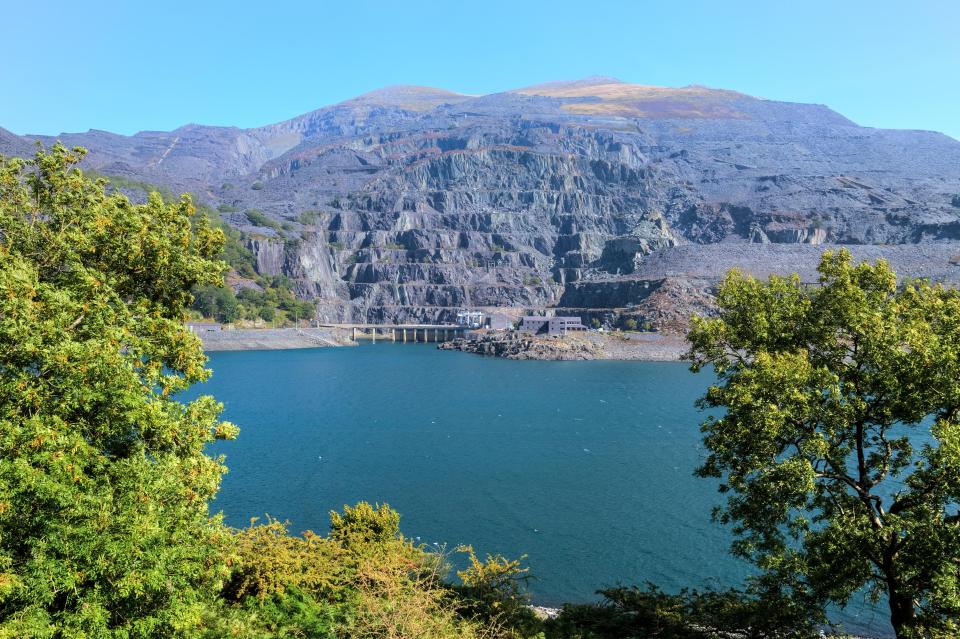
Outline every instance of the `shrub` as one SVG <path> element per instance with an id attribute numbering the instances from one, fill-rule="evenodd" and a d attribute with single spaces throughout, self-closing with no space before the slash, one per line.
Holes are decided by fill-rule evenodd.
<path id="1" fill-rule="evenodd" d="M 718 591 L 692 591 L 684 589 L 677 594 L 666 594 L 650 583 L 645 588 L 621 587 L 602 590 L 603 601 L 598 604 L 565 605 L 558 617 L 545 623 L 547 639 L 595 639 L 637 637 L 655 637 L 659 639 L 711 639 L 731 635 L 748 639 L 811 639 L 820 635 L 816 625 L 823 619 L 809 613 L 805 606 L 784 596 L 778 589 L 768 590 L 758 584 L 749 593 L 736 590 Z"/>
<path id="2" fill-rule="evenodd" d="M 271 228 L 278 231 L 282 228 L 279 222 L 265 215 L 263 212 L 256 209 L 251 209 L 244 212 L 249 222 L 255 226 Z"/>
<path id="3" fill-rule="evenodd" d="M 361 502 L 353 507 L 345 505 L 342 514 L 335 511 L 330 511 L 330 537 L 347 547 L 358 544 L 382 543 L 399 537 L 399 514 L 386 504 L 372 506 L 366 502 Z"/>
<path id="4" fill-rule="evenodd" d="M 522 566 L 523 556 L 518 560 L 511 560 L 499 555 L 487 555 L 486 560 L 481 562 L 471 546 L 461 546 L 456 550 L 467 554 L 469 563 L 467 568 L 457 573 L 461 583 L 453 589 L 458 593 L 462 613 L 481 622 L 486 626 L 510 629 L 512 636 L 530 636 L 539 630 L 540 622 L 529 606 L 529 595 L 526 588 L 530 578 L 529 569 Z"/>
<path id="5" fill-rule="evenodd" d="M 306 226 L 310 226 L 314 225 L 319 221 L 320 215 L 319 211 L 313 210 L 306 210 L 301 213 L 298 217 L 298 221 L 302 224 Z"/>
<path id="6" fill-rule="evenodd" d="M 230 601 L 238 602 L 249 596 L 263 599 L 275 595 L 281 595 L 291 588 L 316 596 L 329 597 L 336 591 L 342 578 L 341 562 L 337 559 L 341 553 L 338 544 L 307 531 L 302 537 L 289 535 L 285 524 L 269 517 L 265 524 L 257 524 L 255 519 L 251 520 L 250 526 L 234 533 L 236 564 L 222 594 Z"/>

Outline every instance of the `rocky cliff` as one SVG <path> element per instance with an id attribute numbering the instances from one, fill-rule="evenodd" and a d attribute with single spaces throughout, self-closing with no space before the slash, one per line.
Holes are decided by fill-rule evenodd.
<path id="1" fill-rule="evenodd" d="M 91 149 L 86 164 L 104 174 L 190 191 L 221 210 L 225 221 L 241 229 L 262 274 L 284 274 L 296 280 L 299 295 L 318 300 L 318 313 L 327 320 L 444 320 L 463 307 L 585 308 L 597 305 L 635 305 L 666 276 L 672 279 L 661 300 L 700 294 L 717 276 L 689 279 L 707 261 L 809 269 L 818 251 L 804 251 L 801 263 L 784 263 L 774 247 L 785 244 L 918 245 L 942 247 L 913 271 L 952 274 L 950 241 L 960 239 L 960 142 L 935 132 L 865 129 L 823 106 L 776 102 L 704 87 L 662 88 L 627 84 L 608 78 L 591 78 L 474 97 L 421 87 L 393 87 L 256 130 L 189 125 L 174 131 L 121 136 L 99 131 L 55 136 L 16 136 L 0 129 L 0 153 L 23 154 L 38 140 L 49 145 L 54 139 Z M 250 210 L 260 211 L 277 224 L 253 226 Z M 655 273 L 645 266 L 651 259 L 674 267 Z M 609 284 L 646 278 L 649 284 Z"/>

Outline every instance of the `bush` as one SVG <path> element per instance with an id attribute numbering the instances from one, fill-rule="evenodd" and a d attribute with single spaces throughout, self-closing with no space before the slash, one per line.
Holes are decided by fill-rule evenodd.
<path id="1" fill-rule="evenodd" d="M 229 323 L 237 321 L 241 316 L 241 310 L 237 299 L 231 288 L 211 285 L 204 285 L 193 290 L 194 302 L 192 308 L 200 313 L 204 318 L 215 319 L 221 323 Z"/>
<path id="2" fill-rule="evenodd" d="M 290 536 L 285 525 L 269 518 L 265 524 L 252 523 L 248 528 L 233 532 L 233 571 L 223 593 L 223 610 L 208 622 L 214 629 L 206 636 L 279 637 L 341 637 L 466 639 L 497 636 L 492 630 L 460 614 L 457 599 L 444 581 L 447 568 L 442 556 L 413 545 L 399 534 L 399 515 L 388 507 L 362 502 L 331 514 L 331 532 L 325 539 L 308 531 L 300 537 Z"/>
<path id="3" fill-rule="evenodd" d="M 530 601 L 527 586 L 530 579 L 529 569 L 522 566 L 523 556 L 518 560 L 511 560 L 499 555 L 488 555 L 482 563 L 471 546 L 460 546 L 457 550 L 468 555 L 469 564 L 467 568 L 457 573 L 461 583 L 453 588 L 460 599 L 461 612 L 471 618 L 477 619 L 486 626 L 508 629 L 511 636 L 530 636 L 539 631 L 541 623 L 528 605 Z"/>
<path id="4" fill-rule="evenodd" d="M 360 502 L 354 507 L 344 506 L 343 515 L 334 511 L 330 511 L 330 537 L 347 547 L 359 544 L 382 543 L 395 539 L 399 537 L 399 514 L 386 504 L 372 506 L 366 502 Z"/>
<path id="5" fill-rule="evenodd" d="M 262 212 L 256 209 L 251 209 L 244 212 L 249 222 L 255 226 L 271 228 L 275 230 L 280 231 L 282 228 L 281 224 L 275 220 L 267 216 Z"/>
<path id="6" fill-rule="evenodd" d="M 776 589 L 766 589 L 758 585 L 748 593 L 736 590 L 699 592 L 685 589 L 674 595 L 664 593 L 651 583 L 644 587 L 621 587 L 602 590 L 603 601 L 598 604 L 565 605 L 557 618 L 546 622 L 546 639 L 608 639 L 634 637 L 655 637 L 659 639 L 715 639 L 719 636 L 735 635 L 744 639 L 806 639 L 820 636 L 817 625 L 822 619 L 810 614 L 806 606 L 787 597 Z"/>
<path id="7" fill-rule="evenodd" d="M 319 221 L 320 215 L 319 211 L 313 210 L 308 210 L 302 212 L 298 217 L 298 221 L 302 224 L 306 226 L 310 226 L 314 225 Z"/>
<path id="8" fill-rule="evenodd" d="M 235 567 L 223 591 L 224 598 L 237 603 L 248 597 L 263 599 L 275 595 L 282 595 L 290 588 L 315 596 L 330 598 L 338 587 L 338 581 L 342 579 L 339 557 L 342 552 L 337 544 L 307 531 L 301 538 L 289 535 L 285 524 L 268 517 L 266 524 L 256 524 L 256 519 L 251 520 L 251 526 L 235 533 Z"/>

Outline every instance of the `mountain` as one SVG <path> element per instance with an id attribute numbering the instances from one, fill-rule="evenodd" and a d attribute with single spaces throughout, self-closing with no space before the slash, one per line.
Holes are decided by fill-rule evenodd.
<path id="1" fill-rule="evenodd" d="M 701 86 L 670 88 L 628 84 L 612 78 L 595 77 L 569 82 L 553 82 L 478 97 L 425 87 L 392 86 L 279 123 L 251 129 L 189 125 L 170 132 L 142 132 L 128 137 L 100 131 L 54 136 L 16 136 L 0 128 L 0 153 L 30 154 L 36 141 L 88 147 L 86 166 L 105 174 L 193 193 L 221 210 L 225 221 L 241 229 L 262 273 L 290 275 L 302 297 L 319 299 L 322 318 L 376 321 L 449 319 L 461 307 L 570 307 L 591 313 L 637 306 L 655 320 L 672 315 L 664 305 L 682 309 L 685 300 L 707 296 L 720 266 L 744 264 L 759 272 L 808 268 L 825 243 L 888 247 L 908 272 L 953 280 L 953 240 L 960 240 L 960 142 L 939 133 L 864 128 L 822 105 L 779 102 Z M 253 226 L 248 210 L 259 210 L 278 224 Z M 656 292 L 663 298 L 655 310 L 642 305 Z M 807 245 L 785 253 L 774 244 Z"/>

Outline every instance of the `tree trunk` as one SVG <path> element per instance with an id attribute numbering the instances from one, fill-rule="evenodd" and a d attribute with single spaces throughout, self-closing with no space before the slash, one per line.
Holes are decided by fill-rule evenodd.
<path id="1" fill-rule="evenodd" d="M 890 611 L 890 620 L 896 634 L 897 639 L 917 639 L 916 630 L 916 611 L 912 597 L 899 591 L 898 584 L 888 582 L 888 600 Z"/>

